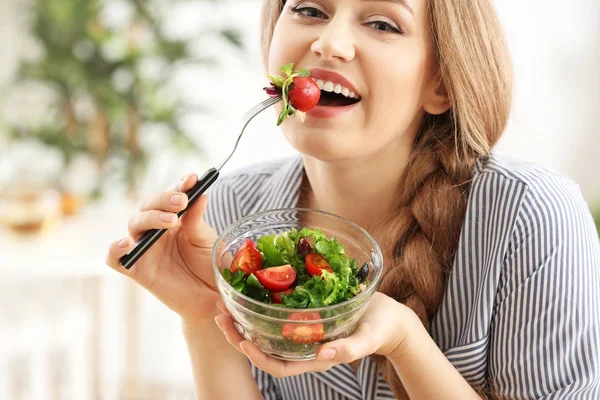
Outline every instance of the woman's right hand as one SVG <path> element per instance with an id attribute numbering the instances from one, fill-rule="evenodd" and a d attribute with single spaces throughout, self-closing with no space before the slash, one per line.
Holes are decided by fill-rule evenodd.
<path id="1" fill-rule="evenodd" d="M 189 202 L 185 193 L 195 185 L 198 179 L 195 174 L 189 174 L 171 190 L 154 195 L 142 201 L 139 212 L 130 218 L 128 224 L 129 236 L 123 239 L 110 244 L 106 262 L 111 267 L 129 277 L 145 288 L 171 309 L 180 315 L 185 322 L 194 324 L 205 322 L 218 314 L 216 303 L 220 297 L 215 282 L 211 263 L 212 249 L 218 235 L 202 218 L 207 205 L 207 198 L 204 194 L 178 220 L 176 213 L 184 209 Z M 167 232 L 127 271 L 119 262 L 120 257 L 132 250 L 134 242 L 147 230 L 168 228 Z"/>

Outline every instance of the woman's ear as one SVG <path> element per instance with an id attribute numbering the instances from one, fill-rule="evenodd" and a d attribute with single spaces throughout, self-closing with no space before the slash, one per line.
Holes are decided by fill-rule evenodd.
<path id="1" fill-rule="evenodd" d="M 445 86 L 441 78 L 442 77 L 437 77 L 431 81 L 431 84 L 428 90 L 426 101 L 424 103 L 423 107 L 426 112 L 433 115 L 438 115 L 443 113 L 447 111 L 451 107 L 451 103 Z"/>

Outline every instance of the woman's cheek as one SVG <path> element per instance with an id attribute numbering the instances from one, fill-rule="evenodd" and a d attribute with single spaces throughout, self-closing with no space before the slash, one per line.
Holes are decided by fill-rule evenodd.
<path id="1" fill-rule="evenodd" d="M 280 67 L 294 60 L 293 55 L 293 49 L 294 45 L 292 40 L 289 39 L 289 34 L 286 33 L 286 29 L 276 27 L 272 39 L 269 51 L 269 60 L 268 65 L 270 73 L 274 73 L 278 72 Z"/>

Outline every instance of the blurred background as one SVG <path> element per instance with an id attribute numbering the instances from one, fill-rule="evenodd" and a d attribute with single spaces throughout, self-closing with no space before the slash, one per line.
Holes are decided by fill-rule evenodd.
<path id="1" fill-rule="evenodd" d="M 126 223 L 141 197 L 165 189 L 190 170 L 200 173 L 219 162 L 231 149 L 239 131 L 239 117 L 264 96 L 261 88 L 265 85 L 259 51 L 260 0 L 211 0 L 179 1 L 153 0 L 0 0 L 0 399 L 117 399 L 140 400 L 193 398 L 191 371 L 178 319 L 158 301 L 103 264 L 108 242 L 126 236 Z M 515 104 L 509 127 L 497 149 L 498 153 L 540 163 L 577 181 L 600 226 L 600 140 L 597 121 L 600 105 L 600 3 L 591 0 L 553 1 L 495 0 L 512 50 L 516 76 Z M 275 126 L 274 114 L 265 111 L 252 122 L 226 172 L 251 163 L 294 154 Z"/>

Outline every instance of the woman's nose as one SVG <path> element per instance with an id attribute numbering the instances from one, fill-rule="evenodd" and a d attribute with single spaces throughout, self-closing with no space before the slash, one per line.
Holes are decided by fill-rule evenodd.
<path id="1" fill-rule="evenodd" d="M 337 60 L 345 62 L 351 61 L 355 56 L 355 44 L 351 32 L 350 23 L 343 21 L 339 17 L 336 21 L 336 16 L 327 24 L 317 39 L 311 44 L 311 50 L 316 54 L 326 60 Z"/>

